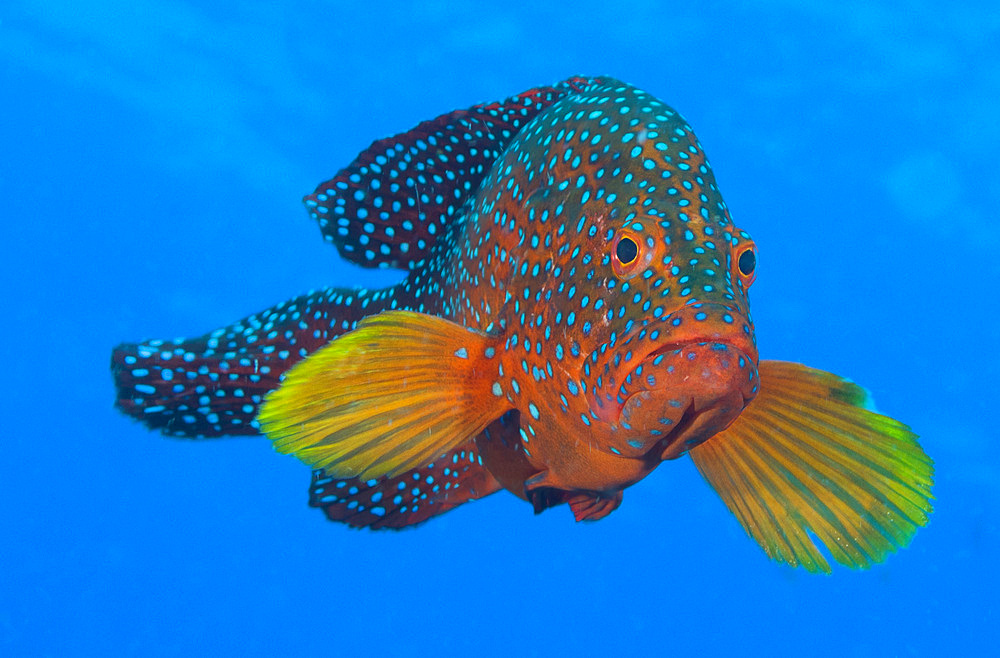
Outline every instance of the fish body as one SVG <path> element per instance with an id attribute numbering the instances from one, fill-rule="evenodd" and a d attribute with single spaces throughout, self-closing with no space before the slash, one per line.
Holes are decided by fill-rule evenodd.
<path id="1" fill-rule="evenodd" d="M 906 543 L 929 512 L 931 465 L 906 427 L 864 408 L 862 390 L 830 374 L 759 359 L 747 292 L 756 274 L 756 244 L 732 220 L 703 151 L 689 125 L 675 110 L 635 87 L 610 78 L 572 78 L 560 84 L 442 116 L 394 138 L 378 141 L 305 200 L 311 214 L 344 257 L 369 267 L 400 267 L 410 272 L 400 285 L 381 291 L 329 289 L 301 297 L 199 339 L 122 345 L 112 355 L 120 408 L 153 426 L 184 437 L 264 432 L 279 451 L 292 453 L 315 468 L 310 501 L 333 519 L 370 527 L 405 527 L 503 487 L 541 510 L 567 502 L 578 520 L 599 520 L 620 505 L 623 491 L 665 461 L 688 453 L 755 539 L 776 559 L 820 571 L 829 568 L 808 535 L 839 547 L 833 558 L 852 566 L 866 566 Z"/>
<path id="2" fill-rule="evenodd" d="M 753 247 L 747 235 L 733 226 L 706 159 L 689 126 L 675 111 L 635 88 L 607 80 L 578 97 L 552 105 L 526 125 L 491 170 L 457 232 L 456 244 L 445 246 L 452 262 L 436 271 L 460 274 L 452 308 L 461 309 L 455 321 L 501 335 L 495 384 L 520 419 L 518 448 L 533 467 L 527 492 L 543 487 L 612 495 L 642 478 L 666 456 L 675 457 L 731 422 L 755 392 L 756 349 L 743 278 L 734 269 L 733 253 Z M 675 432 L 696 400 L 713 418 L 700 418 L 701 432 Z M 508 489 L 524 496 L 522 482 Z"/>

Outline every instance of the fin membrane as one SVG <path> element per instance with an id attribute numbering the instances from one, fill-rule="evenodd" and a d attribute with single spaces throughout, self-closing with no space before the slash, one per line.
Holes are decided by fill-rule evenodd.
<path id="1" fill-rule="evenodd" d="M 865 408 L 868 401 L 866 390 L 832 374 L 787 362 L 761 361 L 759 394 L 727 429 L 690 451 L 696 466 L 748 532 L 773 559 L 814 572 L 830 572 L 830 566 L 812 539 L 823 545 L 836 562 L 856 569 L 881 562 L 896 549 L 907 545 L 918 528 L 926 525 L 931 508 L 932 463 L 906 425 Z"/>
<path id="2" fill-rule="evenodd" d="M 392 477 L 435 461 L 443 454 L 470 440 L 509 408 L 509 403 L 492 392 L 494 339 L 439 317 L 406 311 L 390 311 L 363 319 L 356 329 L 335 340 L 289 370 L 279 388 L 268 395 L 258 417 L 262 431 L 272 439 L 278 452 L 289 453 L 339 479 Z"/>
<path id="3" fill-rule="evenodd" d="M 445 114 L 420 124 L 408 132 L 374 142 L 349 165 L 331 179 L 320 184 L 304 201 L 311 216 L 316 219 L 326 240 L 334 243 L 343 257 L 362 266 L 413 269 L 416 263 L 428 257 L 435 240 L 474 194 L 496 160 L 520 129 L 538 113 L 568 95 L 584 89 L 594 81 L 586 78 L 571 78 L 558 84 L 532 89 L 502 101 L 487 103 Z"/>
<path id="4" fill-rule="evenodd" d="M 620 506 L 623 499 L 623 491 L 619 490 L 608 495 L 580 492 L 568 495 L 567 500 L 576 521 L 596 521 L 604 518 Z"/>
<path id="5" fill-rule="evenodd" d="M 394 476 L 375 480 L 347 479 L 336 479 L 321 470 L 314 471 L 310 491 L 309 506 L 321 508 L 330 520 L 346 523 L 353 527 L 368 527 L 374 529 L 398 529 L 413 526 L 465 503 L 498 491 L 501 487 L 484 466 L 472 440 L 429 464 Z"/>
<path id="6" fill-rule="evenodd" d="M 400 295 L 339 288 L 328 288 L 297 297 L 197 338 L 124 343 L 112 350 L 111 369 L 116 389 L 116 406 L 123 412 L 149 426 L 173 437 L 212 437 L 259 434 L 256 418 L 259 406 L 267 393 L 278 386 L 280 376 L 295 363 L 353 326 L 364 316 L 376 312 Z"/>

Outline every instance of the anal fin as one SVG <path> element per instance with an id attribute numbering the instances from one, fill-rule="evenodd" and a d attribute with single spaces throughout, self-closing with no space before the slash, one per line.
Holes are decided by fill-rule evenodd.
<path id="1" fill-rule="evenodd" d="M 483 465 L 481 456 L 477 454 L 475 443 L 470 441 L 429 464 L 393 476 L 375 480 L 337 479 L 320 470 L 314 471 L 309 500 L 310 506 L 321 508 L 329 520 L 347 523 L 353 527 L 368 527 L 374 529 L 399 529 L 416 525 L 469 501 L 481 498 L 499 490 L 501 486 Z"/>

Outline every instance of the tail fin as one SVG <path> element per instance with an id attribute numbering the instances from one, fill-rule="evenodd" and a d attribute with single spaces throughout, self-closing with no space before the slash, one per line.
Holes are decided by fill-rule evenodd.
<path id="1" fill-rule="evenodd" d="M 112 351 L 111 368 L 116 388 L 116 407 L 151 428 L 177 437 L 211 437 L 259 434 L 256 416 L 264 396 L 278 385 L 281 375 L 290 367 L 337 336 L 353 329 L 361 318 L 389 306 L 395 299 L 395 289 L 373 291 L 328 288 L 301 296 L 195 339 L 158 340 L 121 344 Z"/>

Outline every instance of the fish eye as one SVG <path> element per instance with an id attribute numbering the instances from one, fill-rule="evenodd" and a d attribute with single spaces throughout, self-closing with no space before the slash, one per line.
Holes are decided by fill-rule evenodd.
<path id="1" fill-rule="evenodd" d="M 750 276 L 753 274 L 756 264 L 756 257 L 752 249 L 747 249 L 739 256 L 738 265 L 741 273 L 745 276 Z"/>
<path id="2" fill-rule="evenodd" d="M 609 257 L 615 275 L 623 279 L 628 279 L 638 274 L 644 267 L 648 266 L 652 255 L 652 241 L 647 239 L 646 243 L 642 243 L 643 238 L 627 226 L 618 231 L 614 239 L 609 245 Z"/>
<path id="3" fill-rule="evenodd" d="M 616 248 L 616 255 L 618 260 L 621 265 L 629 265 L 638 257 L 638 245 L 634 240 L 627 236 L 622 236 L 617 243 Z"/>
<path id="4" fill-rule="evenodd" d="M 757 260 L 755 244 L 751 242 L 743 246 L 736 257 L 736 267 L 739 277 L 743 284 L 744 288 L 747 288 L 754 282 Z"/>

